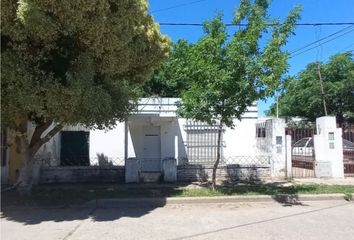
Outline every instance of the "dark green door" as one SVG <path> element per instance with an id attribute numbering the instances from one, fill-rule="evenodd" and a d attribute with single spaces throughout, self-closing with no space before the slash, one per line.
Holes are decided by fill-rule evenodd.
<path id="1" fill-rule="evenodd" d="M 79 131 L 61 131 L 61 166 L 90 166 L 89 155 L 89 132 Z"/>

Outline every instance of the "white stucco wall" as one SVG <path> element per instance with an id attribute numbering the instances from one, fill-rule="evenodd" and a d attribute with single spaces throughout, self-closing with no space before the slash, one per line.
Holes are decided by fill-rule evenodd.
<path id="1" fill-rule="evenodd" d="M 124 141 L 125 123 L 123 122 L 119 122 L 114 129 L 108 130 L 91 130 L 90 133 L 89 149 L 90 157 L 91 164 L 95 164 L 97 160 L 97 154 L 103 154 L 108 157 L 109 160 L 116 163 L 124 161 L 124 151 L 125 139 Z M 129 134 L 128 139 L 129 153 L 132 153 L 127 157 L 135 157 L 133 149 L 132 140 Z"/>
<path id="2" fill-rule="evenodd" d="M 187 119 L 172 117 L 161 119 L 154 117 L 135 117 L 129 120 L 128 143 L 128 157 L 133 157 L 144 158 L 144 139 L 146 127 L 151 126 L 160 126 L 161 148 L 161 159 L 169 157 L 173 157 L 180 160 L 187 157 L 186 140 L 186 132 L 184 128 Z M 255 128 L 256 119 L 245 119 L 241 121 L 235 120 L 235 129 L 225 128 L 223 139 L 224 144 L 223 153 L 224 157 L 245 156 L 256 156 L 255 147 L 256 143 Z M 97 153 L 102 153 L 111 159 L 124 159 L 124 123 L 120 123 L 113 129 L 108 131 L 100 130 L 94 130 L 90 131 L 90 158 L 95 158 Z"/>
<path id="3" fill-rule="evenodd" d="M 224 147 L 223 149 L 224 153 L 224 157 L 243 156 L 255 156 L 256 154 L 255 150 L 256 140 L 256 119 L 245 119 L 241 121 L 237 120 L 233 121 L 235 126 L 234 129 L 228 128 L 225 129 L 223 137 Z"/>

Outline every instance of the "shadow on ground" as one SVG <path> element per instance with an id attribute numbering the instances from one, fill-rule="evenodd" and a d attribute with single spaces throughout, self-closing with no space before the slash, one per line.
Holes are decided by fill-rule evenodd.
<path id="1" fill-rule="evenodd" d="M 97 208 L 50 208 L 21 208 L 17 209 L 13 208 L 9 209 L 3 209 L 1 213 L 1 218 L 4 218 L 8 221 L 13 221 L 22 223 L 26 225 L 34 225 L 39 224 L 43 222 L 62 222 L 64 221 L 69 222 L 73 221 L 89 219 L 100 222 L 111 221 L 117 220 L 123 217 L 138 218 L 153 211 L 157 206 L 146 206 L 126 206 L 128 207 L 122 206 L 113 208 L 108 211 L 97 211 Z"/>
<path id="2" fill-rule="evenodd" d="M 124 184 L 120 185 L 114 184 L 78 184 L 44 185 L 36 186 L 33 190 L 31 195 L 26 196 L 22 196 L 16 191 L 3 192 L 1 196 L 2 204 L 1 217 L 11 221 L 20 222 L 26 224 L 36 224 L 46 221 L 52 221 L 56 222 L 89 219 L 96 221 L 110 221 L 118 219 L 122 217 L 130 217 L 137 218 L 147 214 L 157 208 L 165 205 L 167 197 L 202 197 L 221 196 L 244 195 L 268 195 L 272 196 L 274 200 L 280 203 L 284 206 L 301 205 L 302 203 L 298 201 L 298 194 L 309 193 L 325 193 L 354 192 L 354 186 L 334 186 L 312 185 L 300 185 L 284 184 L 284 182 L 278 182 L 268 183 L 256 182 L 252 183 L 248 182 L 240 182 L 219 186 L 217 191 L 212 191 L 209 184 L 153 184 Z M 107 207 L 112 210 L 104 215 L 101 214 L 95 209 Z M 109 202 L 109 199 L 125 199 L 125 201 L 115 201 Z M 97 203 L 102 201 L 107 201 L 102 205 Z M 144 198 L 144 206 L 142 203 L 142 198 Z"/>

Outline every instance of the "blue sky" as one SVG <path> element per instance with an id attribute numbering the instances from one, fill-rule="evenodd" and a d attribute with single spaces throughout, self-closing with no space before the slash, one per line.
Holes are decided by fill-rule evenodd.
<path id="1" fill-rule="evenodd" d="M 200 23 L 214 17 L 217 11 L 222 11 L 224 15 L 224 22 L 231 23 L 234 11 L 239 4 L 239 0 L 156 0 L 149 0 L 150 5 L 149 9 L 156 22 L 165 23 Z M 290 10 L 297 5 L 301 5 L 302 9 L 300 23 L 329 22 L 354 22 L 354 0 L 273 0 L 269 10 L 270 16 L 281 20 L 285 18 Z M 349 33 L 311 50 L 293 57 L 289 61 L 290 68 L 288 74 L 293 75 L 304 69 L 308 63 L 315 61 L 327 61 L 330 56 L 339 52 L 354 50 L 354 31 L 350 32 L 348 28 Z M 327 36 L 348 26 L 299 26 L 295 31 L 295 35 L 290 38 L 284 49 L 291 52 L 300 48 L 310 43 Z M 174 41 L 182 38 L 195 43 L 203 34 L 202 28 L 193 26 L 161 26 L 161 31 L 169 36 Z M 269 99 L 265 102 L 259 102 L 259 112 L 262 116 L 265 110 L 267 110 L 274 99 Z M 230 27 L 230 32 L 237 29 L 234 27 Z M 178 7 L 177 6 L 190 3 L 192 4 Z M 166 9 L 175 6 L 177 7 L 171 9 Z M 346 30 L 341 33 L 346 33 Z"/>

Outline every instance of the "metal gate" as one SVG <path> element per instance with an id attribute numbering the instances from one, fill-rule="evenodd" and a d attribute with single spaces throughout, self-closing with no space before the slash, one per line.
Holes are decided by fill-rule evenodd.
<path id="1" fill-rule="evenodd" d="M 299 178 L 307 178 L 315 177 L 315 157 L 314 144 L 314 140 L 315 128 L 286 128 L 286 135 L 291 135 L 292 141 L 292 177 Z"/>
<path id="2" fill-rule="evenodd" d="M 354 177 L 354 124 L 344 124 L 340 127 L 342 127 L 343 147 L 343 155 L 344 173 L 346 177 Z"/>

